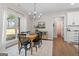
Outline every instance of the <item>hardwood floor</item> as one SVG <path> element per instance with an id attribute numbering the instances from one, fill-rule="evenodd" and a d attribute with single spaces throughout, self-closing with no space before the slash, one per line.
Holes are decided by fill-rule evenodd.
<path id="1" fill-rule="evenodd" d="M 66 42 L 64 42 L 64 39 L 60 37 L 58 37 L 54 39 L 53 44 L 53 55 L 56 56 L 78 56 L 78 51 L 73 45 Z"/>

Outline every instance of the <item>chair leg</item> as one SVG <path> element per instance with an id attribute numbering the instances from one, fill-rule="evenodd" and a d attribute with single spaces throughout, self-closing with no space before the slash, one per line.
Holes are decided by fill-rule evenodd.
<path id="1" fill-rule="evenodd" d="M 19 50 L 19 55 L 22 48 L 22 44 L 21 43 Z"/>
<path id="2" fill-rule="evenodd" d="M 19 55 L 20 53 L 20 52 L 22 48 L 19 48 Z"/>
<path id="3" fill-rule="evenodd" d="M 38 42 L 38 48 L 40 48 L 42 44 L 41 42 L 42 41 Z"/>
<path id="4" fill-rule="evenodd" d="M 37 45 L 36 47 L 36 53 L 37 51 Z"/>
<path id="5" fill-rule="evenodd" d="M 20 53 L 20 48 L 19 50 L 19 55 Z"/>
<path id="6" fill-rule="evenodd" d="M 25 48 L 25 56 L 27 56 L 27 48 Z"/>
<path id="7" fill-rule="evenodd" d="M 31 49 L 31 45 L 30 43 L 30 47 Z"/>
<path id="8" fill-rule="evenodd" d="M 42 39 L 41 41 L 41 46 L 42 44 Z"/>

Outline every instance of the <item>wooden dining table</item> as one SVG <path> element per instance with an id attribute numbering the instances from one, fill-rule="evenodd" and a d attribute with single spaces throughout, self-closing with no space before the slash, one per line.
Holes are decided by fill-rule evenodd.
<path id="1" fill-rule="evenodd" d="M 36 37 L 36 34 L 32 34 L 30 35 L 26 35 L 26 37 L 31 43 L 30 47 L 31 49 L 31 54 L 32 56 L 33 48 L 33 41 Z"/>

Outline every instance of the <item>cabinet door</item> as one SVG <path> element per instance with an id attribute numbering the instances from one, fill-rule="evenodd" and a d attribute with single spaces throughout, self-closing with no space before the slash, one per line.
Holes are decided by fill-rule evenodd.
<path id="1" fill-rule="evenodd" d="M 75 12 L 74 15 L 74 19 L 75 25 L 79 25 L 79 12 Z"/>
<path id="2" fill-rule="evenodd" d="M 79 37 L 78 36 L 79 33 L 73 32 L 67 32 L 67 41 L 70 42 L 78 42 Z"/>
<path id="3" fill-rule="evenodd" d="M 79 12 L 77 11 L 75 12 L 71 12 L 67 14 L 67 25 L 79 25 Z"/>
<path id="4" fill-rule="evenodd" d="M 78 42 L 79 37 L 78 36 L 79 33 L 78 32 L 74 32 L 74 37 L 73 42 Z"/>
<path id="5" fill-rule="evenodd" d="M 67 40 L 68 42 L 72 42 L 74 38 L 73 33 L 74 32 L 67 32 Z"/>
<path id="6" fill-rule="evenodd" d="M 73 21 L 73 17 L 74 19 L 73 15 L 74 17 L 73 13 L 68 13 L 67 16 L 67 25 L 72 25 Z"/>

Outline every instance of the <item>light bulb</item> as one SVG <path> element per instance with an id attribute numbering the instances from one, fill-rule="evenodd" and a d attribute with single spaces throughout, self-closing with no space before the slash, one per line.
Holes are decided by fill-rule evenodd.
<path id="1" fill-rule="evenodd" d="M 31 15 L 31 12 L 29 12 L 28 15 Z"/>
<path id="2" fill-rule="evenodd" d="M 34 14 L 37 14 L 36 10 L 35 12 L 34 10 Z"/>

